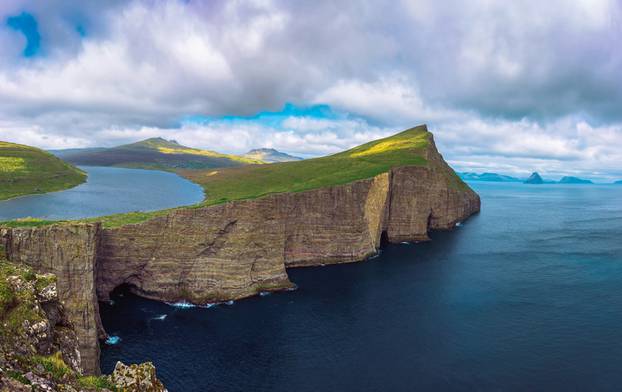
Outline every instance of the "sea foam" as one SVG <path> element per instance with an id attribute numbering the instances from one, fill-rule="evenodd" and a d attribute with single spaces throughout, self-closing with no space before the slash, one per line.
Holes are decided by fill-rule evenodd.
<path id="1" fill-rule="evenodd" d="M 117 336 L 111 335 L 110 335 L 106 338 L 105 343 L 108 345 L 114 345 L 118 344 L 121 340 L 121 338 Z"/>

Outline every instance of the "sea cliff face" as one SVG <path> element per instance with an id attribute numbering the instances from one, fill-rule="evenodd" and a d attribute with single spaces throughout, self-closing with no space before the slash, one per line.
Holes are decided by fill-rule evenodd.
<path id="1" fill-rule="evenodd" d="M 428 229 L 449 229 L 480 209 L 480 198 L 457 178 L 438 153 L 432 141 L 426 153 L 428 167 L 399 167 L 372 178 L 341 185 L 302 192 L 277 194 L 253 200 L 235 201 L 220 205 L 173 211 L 169 214 L 138 224 L 102 230 L 98 259 L 97 290 L 99 299 L 106 300 L 113 289 L 122 284 L 129 284 L 139 295 L 167 301 L 215 302 L 246 297 L 262 291 L 292 287 L 286 272 L 287 267 L 311 266 L 359 261 L 377 252 L 383 231 L 390 242 L 427 240 Z"/>
<path id="2" fill-rule="evenodd" d="M 0 241 L 4 246 L 7 258 L 14 263 L 26 265 L 41 273 L 50 273 L 56 275 L 59 301 L 63 304 L 68 319 L 73 326 L 77 337 L 80 353 L 80 368 L 87 373 L 99 373 L 99 350 L 98 337 L 104 335 L 99 316 L 99 310 L 95 287 L 96 257 L 100 235 L 100 224 L 85 224 L 83 225 L 59 225 L 37 228 L 0 229 Z"/>
<path id="3" fill-rule="evenodd" d="M 346 184 L 301 192 L 276 194 L 257 199 L 236 201 L 207 207 L 180 209 L 141 223 L 106 229 L 96 225 L 62 225 L 32 229 L 3 229 L 2 236 L 9 259 L 29 265 L 38 270 L 55 273 L 68 311 L 79 326 L 78 334 L 86 372 L 96 372 L 98 367 L 97 337 L 104 333 L 99 321 L 95 291 L 99 300 L 108 300 L 111 290 L 126 283 L 139 295 L 166 301 L 214 302 L 251 296 L 263 291 L 293 287 L 285 268 L 361 261 L 377 252 L 383 236 L 390 242 L 427 240 L 429 229 L 450 229 L 480 209 L 480 197 L 458 178 L 439 154 L 432 139 L 425 153 L 428 165 L 397 167 L 374 177 Z"/>

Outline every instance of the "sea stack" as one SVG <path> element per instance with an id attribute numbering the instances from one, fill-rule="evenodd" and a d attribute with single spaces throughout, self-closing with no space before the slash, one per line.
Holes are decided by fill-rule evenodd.
<path id="1" fill-rule="evenodd" d="M 530 176 L 530 177 L 525 180 L 524 183 L 527 184 L 543 184 L 544 182 L 541 176 L 537 172 L 533 172 Z"/>

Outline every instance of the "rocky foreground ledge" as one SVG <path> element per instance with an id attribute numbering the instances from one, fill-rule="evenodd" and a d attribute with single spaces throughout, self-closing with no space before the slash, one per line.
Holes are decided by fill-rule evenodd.
<path id="1" fill-rule="evenodd" d="M 105 229 L 99 223 L 54 225 L 35 228 L 0 228 L 0 244 L 4 244 L 8 259 L 14 263 L 29 266 L 39 273 L 54 273 L 57 277 L 58 295 L 75 330 L 81 355 L 81 368 L 91 375 L 99 372 L 99 340 L 106 336 L 99 318 L 98 300 L 108 301 L 110 292 L 120 285 L 128 285 L 137 295 L 170 302 L 185 301 L 203 304 L 247 297 L 263 292 L 291 288 L 294 284 L 288 279 L 287 268 L 361 261 L 376 253 L 383 239 L 392 242 L 429 240 L 428 230 L 449 230 L 481 209 L 479 196 L 460 180 L 437 151 L 430 133 L 429 141 L 423 155 L 426 165 L 393 167 L 378 175 L 346 184 L 294 193 L 281 193 L 250 200 L 232 201 L 224 204 L 175 210 L 140 223 Z"/>
<path id="2" fill-rule="evenodd" d="M 110 376 L 86 376 L 82 364 L 77 334 L 58 296 L 57 277 L 52 274 L 36 274 L 29 268 L 8 263 L 0 254 L 0 392 L 35 391 L 115 391 L 158 392 L 166 390 L 156 376 L 155 369 L 151 363 L 127 366 L 119 362 Z"/>

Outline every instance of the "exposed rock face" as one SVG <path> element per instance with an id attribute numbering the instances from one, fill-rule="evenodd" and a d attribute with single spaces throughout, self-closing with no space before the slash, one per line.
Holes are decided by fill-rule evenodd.
<path id="1" fill-rule="evenodd" d="M 98 246 L 100 228 L 98 224 L 52 226 L 37 228 L 0 229 L 0 237 L 5 246 L 7 256 L 11 262 L 30 266 L 38 272 L 52 273 L 57 276 L 57 286 L 58 296 L 73 327 L 78 338 L 80 354 L 80 368 L 87 373 L 99 373 L 99 352 L 98 336 L 103 333 L 99 316 L 99 311 L 95 288 L 96 253 Z"/>
<path id="2" fill-rule="evenodd" d="M 156 370 L 152 363 L 148 362 L 137 365 L 126 365 L 121 362 L 117 362 L 114 371 L 111 376 L 112 381 L 120 390 L 128 392 L 165 392 L 166 390 L 161 382 L 156 378 Z"/>
<path id="3" fill-rule="evenodd" d="M 168 301 L 186 300 L 198 303 L 222 301 L 250 296 L 262 291 L 293 287 L 285 268 L 360 261 L 377 252 L 383 233 L 390 242 L 427 240 L 429 229 L 450 229 L 480 209 L 480 198 L 455 175 L 437 151 L 432 140 L 424 155 L 429 165 L 399 167 L 371 178 L 342 185 L 296 193 L 278 194 L 252 200 L 236 201 L 208 207 L 180 209 L 142 223 L 103 230 L 97 225 L 54 226 L 35 229 L 6 229 L 1 233 L 10 259 L 57 275 L 59 294 L 76 326 L 82 354 L 82 366 L 88 372 L 97 372 L 99 351 L 97 337 L 102 335 L 95 292 L 100 300 L 107 300 L 111 291 L 120 284 L 129 284 L 135 292 L 146 297 Z"/>
<path id="4" fill-rule="evenodd" d="M 284 268 L 359 261 L 375 253 L 380 244 L 382 232 L 386 231 L 388 240 L 394 242 L 428 239 L 428 229 L 450 229 L 480 209 L 480 198 L 459 179 L 437 151 L 432 140 L 425 156 L 429 164 L 425 167 L 399 167 L 372 178 L 337 186 L 296 193 L 277 194 L 257 199 L 231 202 L 221 205 L 192 209 L 181 209 L 139 224 L 103 230 L 98 259 L 97 289 L 99 298 L 105 300 L 113 289 L 123 283 L 130 284 L 140 295 L 168 301 L 186 300 L 202 303 L 245 297 L 266 290 L 291 287 Z"/>
<path id="5" fill-rule="evenodd" d="M 155 369 L 151 363 L 127 366 L 119 365 L 112 376 L 84 376 L 82 372 L 79 344 L 73 325 L 68 319 L 65 309 L 58 298 L 57 279 L 53 274 L 35 274 L 30 267 L 8 262 L 0 253 L 0 392 L 29 391 L 79 391 L 84 392 L 107 391 L 165 391 L 161 382 L 156 378 Z"/>

